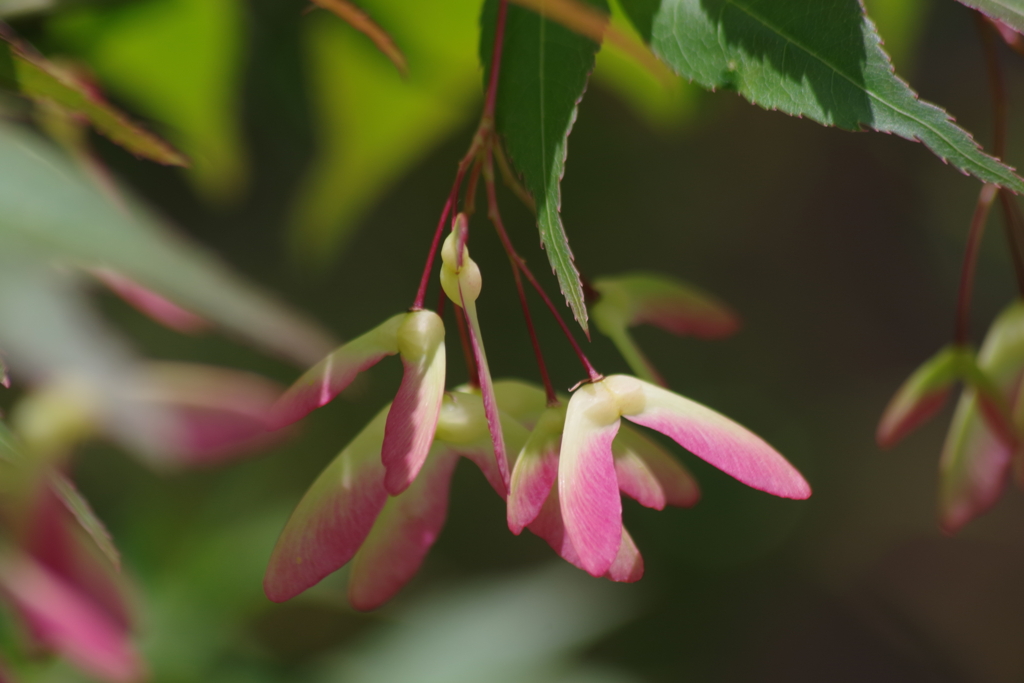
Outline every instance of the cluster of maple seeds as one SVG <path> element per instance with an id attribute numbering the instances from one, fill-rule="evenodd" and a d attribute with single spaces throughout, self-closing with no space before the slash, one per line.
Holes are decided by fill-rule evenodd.
<path id="1" fill-rule="evenodd" d="M 474 383 L 445 391 L 444 325 L 438 314 L 421 308 L 397 315 L 335 351 L 307 373 L 281 397 L 272 412 L 272 424 L 281 428 L 330 401 L 360 373 L 388 355 L 400 355 L 405 371 L 395 399 L 368 424 L 315 481 L 290 518 L 272 554 L 264 584 L 268 596 L 277 602 L 292 598 L 350 562 L 349 599 L 357 609 L 372 609 L 386 602 L 415 574 L 444 525 L 451 475 L 460 456 L 475 462 L 497 494 L 507 501 L 508 528 L 517 535 L 525 528 L 545 539 L 561 557 L 591 574 L 617 581 L 636 581 L 643 573 L 642 557 L 622 523 L 622 493 L 656 510 L 668 505 L 691 506 L 699 499 L 699 488 L 687 470 L 658 444 L 622 422 L 621 418 L 665 434 L 688 450 L 749 486 L 783 497 L 804 499 L 811 489 L 796 469 L 762 439 L 719 413 L 650 382 L 627 375 L 600 376 L 580 352 L 589 376 L 569 397 L 517 379 L 492 381 L 476 309 L 483 277 L 465 245 L 468 219 L 459 213 L 442 247 L 441 285 L 467 326 L 468 353 L 474 360 Z M 595 320 L 637 365 L 638 374 L 655 375 L 633 342 L 627 328 L 649 322 L 676 332 L 716 336 L 736 328 L 734 315 L 711 297 L 668 278 L 636 274 L 596 281 L 595 288 L 604 293 L 593 309 Z"/>

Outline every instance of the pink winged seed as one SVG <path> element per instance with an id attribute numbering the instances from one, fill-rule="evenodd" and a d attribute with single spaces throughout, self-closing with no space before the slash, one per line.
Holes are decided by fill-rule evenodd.
<path id="1" fill-rule="evenodd" d="M 884 414 L 876 432 L 876 441 L 880 447 L 885 448 L 893 446 L 926 422 L 940 410 L 945 404 L 951 391 L 951 388 L 945 388 L 923 396 L 919 397 L 912 406 L 894 406 L 892 402 Z"/>
<path id="2" fill-rule="evenodd" d="M 612 446 L 618 482 L 621 491 L 646 507 L 661 510 L 667 505 L 688 508 L 700 501 L 700 489 L 695 479 L 674 457 L 651 440 L 623 424 Z"/>
<path id="3" fill-rule="evenodd" d="M 98 605 L 107 616 L 126 631 L 132 622 L 132 610 L 118 570 L 51 486 L 41 489 L 24 532 L 23 549 L 69 587 Z"/>
<path id="4" fill-rule="evenodd" d="M 0 587 L 29 623 L 35 636 L 47 646 L 66 656 L 77 665 L 100 679 L 114 683 L 129 683 L 144 678 L 144 666 L 123 628 L 94 602 L 44 567 L 26 556 L 6 554 L 0 557 Z"/>
<path id="5" fill-rule="evenodd" d="M 679 336 L 692 336 L 705 339 L 716 339 L 726 337 L 736 332 L 740 326 L 739 318 L 732 309 L 711 294 L 668 277 L 651 273 L 633 273 L 607 279 L 607 284 L 599 280 L 594 286 L 603 293 L 603 287 L 614 287 L 626 307 L 628 325 L 650 324 Z"/>
<path id="6" fill-rule="evenodd" d="M 381 458 L 386 471 L 385 487 L 391 495 L 397 495 L 406 489 L 416 477 L 427 456 L 433 441 L 444 394 L 445 372 L 445 349 L 443 343 L 426 357 L 417 361 L 403 358 L 404 372 L 401 384 L 388 416 Z"/>
<path id="7" fill-rule="evenodd" d="M 175 429 L 169 451 L 178 464 L 200 466 L 220 463 L 229 458 L 269 444 L 281 436 L 268 433 L 270 412 L 280 392 L 280 386 L 255 374 L 210 366 L 181 363 L 151 363 L 148 367 L 141 399 L 159 405 L 174 421 Z"/>
<path id="8" fill-rule="evenodd" d="M 780 454 L 759 437 L 732 420 L 696 402 L 629 376 L 617 375 L 604 379 L 610 389 L 624 398 L 623 416 L 636 423 L 663 433 L 699 457 L 748 486 L 781 497 L 806 500 L 811 494 L 811 488 L 799 472 Z"/>
<path id="9" fill-rule="evenodd" d="M 968 351 L 960 347 L 947 346 L 931 357 L 914 371 L 902 384 L 887 405 L 876 432 L 876 442 L 883 448 L 892 447 L 942 408 L 952 388 L 961 375 L 965 363 L 973 363 Z"/>
<path id="10" fill-rule="evenodd" d="M 398 354 L 397 332 L 407 315 L 403 313 L 392 317 L 374 329 L 341 346 L 304 374 L 278 399 L 270 414 L 270 429 L 278 429 L 298 421 L 314 410 L 327 404 L 349 385 L 359 373 L 373 366 L 386 356 Z"/>
<path id="11" fill-rule="evenodd" d="M 528 527 L 531 532 L 544 539 L 557 554 L 570 564 L 586 571 L 575 548 L 565 532 L 557 486 L 553 486 L 537 517 Z M 626 529 L 622 526 L 622 537 L 617 554 L 608 569 L 602 576 L 612 581 L 629 583 L 637 581 L 642 577 L 644 569 L 643 559 Z"/>
<path id="12" fill-rule="evenodd" d="M 372 610 L 386 603 L 416 574 L 430 549 L 438 537 L 446 520 L 450 482 L 459 457 L 446 446 L 437 443 L 431 450 L 420 476 L 400 495 L 389 498 L 369 535 L 352 562 L 348 588 L 348 598 L 356 610 Z"/>
<path id="13" fill-rule="evenodd" d="M 264 591 L 272 601 L 283 602 L 301 593 L 350 561 L 364 542 L 388 497 L 383 483 L 385 471 L 379 457 L 388 410 L 386 406 L 321 474 L 304 496 L 289 519 L 274 548 L 264 580 Z"/>
<path id="14" fill-rule="evenodd" d="M 556 439 L 549 447 L 534 451 L 523 451 L 517 460 L 512 475 L 507 510 L 507 519 L 510 530 L 517 535 L 537 517 L 557 477 L 558 471 L 558 449 L 559 443 Z"/>
<path id="15" fill-rule="evenodd" d="M 517 535 L 521 533 L 522 529 L 536 518 L 557 477 L 559 452 L 566 411 L 564 406 L 556 405 L 545 409 L 541 414 L 527 440 L 521 449 L 514 465 L 507 508 L 507 520 L 510 530 Z"/>
<path id="16" fill-rule="evenodd" d="M 619 425 L 618 414 L 609 412 L 607 391 L 601 382 L 579 388 L 568 405 L 559 462 L 558 485 L 562 515 L 568 537 L 579 555 L 582 566 L 594 576 L 601 576 L 609 569 L 619 550 L 622 535 L 621 502 L 611 447 Z"/>
<path id="17" fill-rule="evenodd" d="M 975 517 L 989 509 L 1001 495 L 1010 471 L 1012 452 L 1005 442 L 991 431 L 978 408 L 978 401 L 974 391 L 965 391 L 957 405 L 943 449 L 940 464 L 939 512 L 941 528 L 947 533 L 954 533 Z"/>
<path id="18" fill-rule="evenodd" d="M 106 268 L 96 268 L 89 271 L 114 293 L 126 302 L 155 321 L 170 329 L 184 333 L 193 334 L 210 327 L 209 323 L 201 317 L 181 307 L 162 296 L 113 270 Z"/>
<path id="19" fill-rule="evenodd" d="M 1005 440 L 1000 438 L 992 429 L 992 420 L 987 420 L 976 390 L 965 390 L 958 402 L 947 436 L 940 461 L 939 512 L 941 527 L 948 533 L 953 533 L 973 518 L 990 508 L 1001 494 L 1007 480 L 1013 455 Z M 1007 399 L 1011 415 L 1016 413 L 1021 400 L 1021 389 L 1024 382 L 1024 303 L 1017 301 L 1003 311 L 989 329 L 977 359 L 978 365 Z"/>

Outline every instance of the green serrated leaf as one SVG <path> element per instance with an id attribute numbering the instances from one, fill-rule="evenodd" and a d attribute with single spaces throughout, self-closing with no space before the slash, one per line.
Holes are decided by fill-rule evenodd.
<path id="1" fill-rule="evenodd" d="M 568 304 L 583 330 L 588 332 L 587 313 L 582 286 L 560 215 L 560 182 L 564 173 L 568 136 L 575 121 L 578 103 L 583 96 L 599 45 L 521 7 L 510 6 L 508 10 L 496 110 L 496 128 L 527 188 L 534 197 L 541 241 Z M 489 73 L 497 11 L 497 0 L 486 0 L 481 20 L 481 60 L 485 67 L 485 83 Z M 606 0 L 592 0 L 591 4 L 608 11 Z"/>
<path id="2" fill-rule="evenodd" d="M 25 54 L 12 45 L 11 49 L 13 69 L 18 88 L 27 97 L 35 101 L 46 104 L 52 103 L 86 118 L 97 131 L 133 154 L 165 165 L 188 166 L 188 160 L 168 143 L 143 128 L 76 79 L 46 60 Z"/>
<path id="3" fill-rule="evenodd" d="M 993 18 L 1003 22 L 1018 31 L 1024 32 L 1024 0 L 958 0 L 964 5 L 976 9 Z"/>
<path id="4" fill-rule="evenodd" d="M 733 89 L 755 104 L 849 130 L 872 129 L 923 142 L 933 152 L 967 174 L 1024 193 L 1024 181 L 1009 168 L 983 152 L 968 133 L 956 125 L 944 110 L 921 100 L 893 71 L 889 58 L 882 49 L 877 31 L 856 0 L 622 0 L 622 6 L 656 54 L 678 73 L 710 89 Z"/>

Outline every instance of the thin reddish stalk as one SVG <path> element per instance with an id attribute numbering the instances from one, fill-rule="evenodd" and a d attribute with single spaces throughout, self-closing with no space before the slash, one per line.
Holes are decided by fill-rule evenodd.
<path id="1" fill-rule="evenodd" d="M 1009 121 L 1008 112 L 1008 98 L 1004 74 L 999 57 L 997 42 L 995 38 L 996 28 L 979 12 L 975 12 L 975 21 L 982 44 L 992 99 L 993 117 L 993 151 L 997 157 L 1004 158 L 1006 151 Z M 1024 297 L 1024 225 L 1015 199 L 1004 189 L 1000 189 L 999 195 L 1005 230 L 1010 250 L 1019 292 Z"/>
<path id="2" fill-rule="evenodd" d="M 478 158 L 471 170 L 467 183 L 465 196 L 463 204 L 463 211 L 467 216 L 471 216 L 475 211 L 475 203 L 481 166 L 481 160 Z"/>
<path id="3" fill-rule="evenodd" d="M 546 395 L 547 404 L 550 406 L 558 404 L 558 399 L 552 383 L 532 319 L 519 268 L 514 259 L 510 256 L 510 263 L 520 302 L 526 324 Z"/>
<path id="4" fill-rule="evenodd" d="M 500 71 L 507 13 L 508 5 L 508 0 L 499 0 L 495 29 L 495 35 L 491 61 L 491 66 L 488 85 L 483 113 L 483 121 L 493 121 L 496 105 L 497 90 Z"/>
<path id="5" fill-rule="evenodd" d="M 493 121 L 500 70 L 502 49 L 504 39 L 508 0 L 500 0 L 495 30 L 495 38 L 485 103 L 481 120 L 468 151 L 460 162 L 453 186 L 434 235 L 414 303 L 410 310 L 422 310 L 436 253 L 440 245 L 446 218 L 457 209 L 459 189 L 464 176 L 473 161 L 478 158 L 480 151 L 489 144 L 494 125 Z"/>
<path id="6" fill-rule="evenodd" d="M 462 180 L 470 164 L 478 153 L 478 136 L 475 136 L 469 152 L 460 162 L 452 189 L 444 207 L 434 235 L 422 275 L 415 300 L 411 310 L 422 310 L 424 303 L 427 289 L 437 251 L 440 245 L 446 220 L 457 203 L 458 195 Z"/>
<path id="7" fill-rule="evenodd" d="M 1005 82 L 993 34 L 995 30 L 980 12 L 975 12 L 974 15 L 984 53 L 993 107 L 993 153 L 1000 158 L 1005 157 L 1008 122 L 1008 101 Z"/>
<path id="8" fill-rule="evenodd" d="M 998 186 L 991 184 L 985 184 L 980 193 L 971 222 L 969 230 L 960 280 L 954 336 L 954 343 L 965 346 L 969 341 L 969 325 L 970 305 L 979 249 L 989 211 L 998 191 Z"/>
<path id="9" fill-rule="evenodd" d="M 414 303 L 410 310 L 421 310 L 425 299 L 427 287 L 429 283 L 429 279 L 433 264 L 443 231 L 444 225 L 452 207 L 452 200 L 450 196 L 445 204 L 439 221 L 429 250 L 427 260 L 421 278 Z"/>
<path id="10" fill-rule="evenodd" d="M 1024 238 L 1024 219 L 1015 198 L 1006 190 L 1001 188 L 999 192 L 1000 203 L 1003 215 L 1017 282 L 1019 295 L 1024 298 Z"/>
<path id="11" fill-rule="evenodd" d="M 492 157 L 489 151 L 485 156 L 484 178 L 488 201 L 488 214 L 504 247 L 507 254 L 516 268 L 520 270 L 537 292 L 555 318 L 572 347 L 588 375 L 590 381 L 595 382 L 604 377 L 593 366 L 572 334 L 570 329 L 553 303 L 532 273 L 523 258 L 516 252 L 504 227 L 498 207 L 494 179 Z"/>
<path id="12" fill-rule="evenodd" d="M 536 205 L 534 199 L 516 177 L 500 144 L 493 144 L 492 147 L 495 161 L 505 184 L 532 212 L 536 212 Z"/>
<path id="13" fill-rule="evenodd" d="M 438 295 L 438 299 L 436 311 L 435 311 L 439 317 L 443 317 L 446 309 L 447 295 L 444 291 L 443 288 L 439 288 Z"/>

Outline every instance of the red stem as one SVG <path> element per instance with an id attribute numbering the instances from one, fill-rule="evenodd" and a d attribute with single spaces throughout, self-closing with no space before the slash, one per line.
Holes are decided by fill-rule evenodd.
<path id="1" fill-rule="evenodd" d="M 481 160 L 477 159 L 471 170 L 467 183 L 463 206 L 463 211 L 467 216 L 471 216 L 475 211 L 475 202 L 478 185 L 478 181 L 481 169 Z"/>
<path id="2" fill-rule="evenodd" d="M 1017 282 L 1019 295 L 1024 298 L 1024 254 L 1024 240 L 1022 236 L 1024 232 L 1024 219 L 1021 215 L 1020 208 L 1015 199 L 1007 190 L 1000 188 L 999 193 L 1000 202 L 1003 215 Z"/>
<path id="3" fill-rule="evenodd" d="M 478 157 L 480 152 L 486 145 L 493 131 L 497 90 L 500 72 L 502 48 L 504 39 L 508 0 L 499 0 L 498 14 L 495 29 L 495 38 L 485 103 L 481 120 L 468 151 L 460 162 L 454 183 L 447 202 L 444 208 L 433 238 L 414 303 L 410 310 L 421 310 L 424 304 L 426 292 L 437 250 L 440 245 L 446 218 L 457 209 L 458 195 L 462 180 L 474 159 Z"/>
<path id="4" fill-rule="evenodd" d="M 993 106 L 993 151 L 996 156 L 1002 159 L 1005 155 L 1008 123 L 1008 103 L 1005 82 L 998 56 L 997 47 L 993 38 L 994 29 L 980 12 L 975 11 L 974 16 L 983 47 Z"/>
<path id="5" fill-rule="evenodd" d="M 992 99 L 993 115 L 993 153 L 1000 158 L 1005 158 L 1008 133 L 1008 98 L 1003 70 L 999 58 L 997 43 L 995 39 L 996 28 L 979 12 L 974 12 L 975 21 L 982 44 Z M 1009 245 L 1019 292 L 1024 297 L 1024 225 L 1016 201 L 1005 189 L 1001 189 L 999 195 L 1005 230 Z"/>
<path id="6" fill-rule="evenodd" d="M 478 142 L 476 136 L 470 150 L 466 156 L 460 161 L 453 186 L 442 212 L 441 217 L 436 228 L 417 292 L 416 298 L 411 310 L 422 310 L 433 265 L 441 240 L 446 220 L 457 203 L 458 195 L 462 180 L 470 164 L 476 156 L 478 149 Z"/>
<path id="7" fill-rule="evenodd" d="M 515 260 L 510 256 L 510 262 L 521 306 L 535 356 L 546 394 L 547 405 L 552 406 L 558 404 L 558 398 L 553 386 L 533 323 L 519 268 Z"/>
<path id="8" fill-rule="evenodd" d="M 588 375 L 590 382 L 600 381 L 603 377 L 593 366 L 572 334 L 570 329 L 555 306 L 528 267 L 524 259 L 516 252 L 504 227 L 498 207 L 494 180 L 492 156 L 489 149 L 485 156 L 484 165 L 484 176 L 488 202 L 488 214 L 504 247 L 506 252 L 513 264 L 515 270 L 520 270 L 537 292 L 553 315 L 567 338 Z"/>
<path id="9" fill-rule="evenodd" d="M 989 211 L 998 191 L 998 186 L 991 184 L 985 184 L 980 193 L 970 225 L 960 280 L 954 336 L 954 342 L 959 345 L 966 345 L 969 341 L 969 319 L 971 298 L 977 262 L 977 258 Z"/>
<path id="10" fill-rule="evenodd" d="M 498 78 L 500 71 L 503 45 L 508 5 L 508 0 L 499 0 L 495 29 L 495 36 L 492 54 L 490 74 L 483 113 L 483 120 L 493 122 L 496 105 Z"/>

